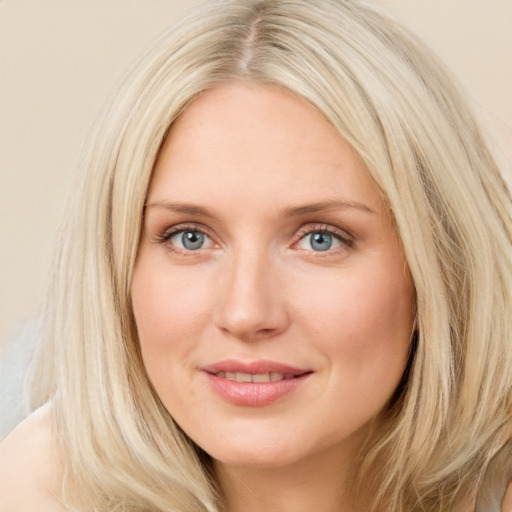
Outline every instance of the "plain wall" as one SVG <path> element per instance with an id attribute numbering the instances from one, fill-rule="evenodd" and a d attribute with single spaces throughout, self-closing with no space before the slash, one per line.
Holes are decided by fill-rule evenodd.
<path id="1" fill-rule="evenodd" d="M 54 242 L 73 174 L 85 136 L 105 100 L 129 65 L 157 35 L 201 1 L 195 0 L 100 0 L 0 0 L 0 351 L 10 341 L 35 337 L 33 324 L 44 301 Z M 468 91 L 478 109 L 502 144 L 506 155 L 512 161 L 512 0 L 379 0 L 424 38 L 447 63 Z"/>

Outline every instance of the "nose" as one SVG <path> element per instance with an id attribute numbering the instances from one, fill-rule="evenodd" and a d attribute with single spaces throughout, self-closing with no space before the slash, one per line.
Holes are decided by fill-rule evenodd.
<path id="1" fill-rule="evenodd" d="M 248 251 L 240 252 L 225 262 L 226 266 L 220 277 L 218 297 L 219 301 L 213 314 L 214 322 L 218 328 L 236 338 L 247 341 L 270 338 L 277 336 L 286 330 L 289 324 L 289 317 L 285 303 L 282 279 L 270 258 L 262 252 Z"/>

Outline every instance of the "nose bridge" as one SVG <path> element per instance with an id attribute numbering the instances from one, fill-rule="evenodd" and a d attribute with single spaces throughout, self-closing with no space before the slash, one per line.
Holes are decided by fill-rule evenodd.
<path id="1" fill-rule="evenodd" d="M 217 305 L 216 322 L 219 327 L 237 337 L 246 339 L 266 337 L 275 335 L 285 329 L 288 320 L 275 277 L 276 269 L 276 263 L 266 248 L 250 246 L 236 248 L 226 263 L 225 271 L 221 277 L 221 291 Z"/>

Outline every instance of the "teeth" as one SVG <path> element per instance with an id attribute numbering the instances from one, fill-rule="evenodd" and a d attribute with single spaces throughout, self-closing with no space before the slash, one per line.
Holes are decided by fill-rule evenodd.
<path id="1" fill-rule="evenodd" d="M 267 374 L 256 374 L 252 375 L 252 382 L 270 382 L 271 380 L 271 374 Z"/>
<path id="2" fill-rule="evenodd" d="M 285 379 L 289 379 L 295 377 L 291 374 L 271 373 L 258 374 L 254 374 L 235 372 L 218 372 L 216 375 L 219 377 L 238 382 L 242 383 L 253 382 L 261 383 L 268 382 L 274 382 L 279 381 Z"/>

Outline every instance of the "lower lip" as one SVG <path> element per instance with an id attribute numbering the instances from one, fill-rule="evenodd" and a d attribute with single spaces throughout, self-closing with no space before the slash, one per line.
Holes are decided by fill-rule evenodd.
<path id="1" fill-rule="evenodd" d="M 255 383 L 239 382 L 216 376 L 215 374 L 206 373 L 209 382 L 214 391 L 224 399 L 229 402 L 236 405 L 257 407 L 268 405 L 290 394 L 303 384 L 309 377 L 312 373 L 307 373 L 291 379 L 284 379 L 280 381 Z"/>

